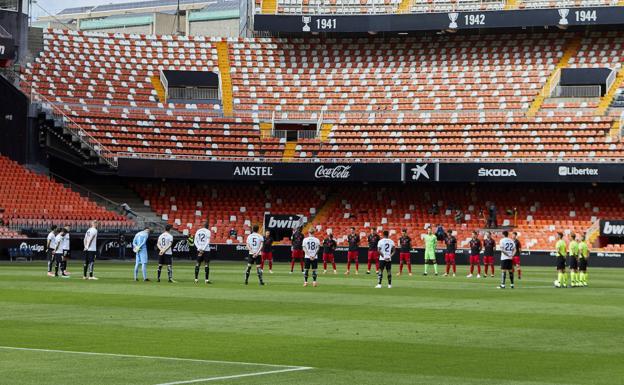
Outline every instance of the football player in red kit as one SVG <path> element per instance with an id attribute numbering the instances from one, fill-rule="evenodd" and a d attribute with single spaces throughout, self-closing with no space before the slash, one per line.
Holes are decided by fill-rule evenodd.
<path id="1" fill-rule="evenodd" d="M 376 274 L 379 270 L 379 258 L 378 243 L 381 239 L 379 235 L 373 227 L 371 227 L 369 235 L 367 239 L 368 243 L 368 258 L 367 273 L 365 274 L 370 274 L 370 271 L 372 262 L 375 262 Z"/>
<path id="2" fill-rule="evenodd" d="M 412 250 L 411 238 L 407 234 L 407 229 L 403 228 L 402 231 L 402 235 L 399 240 L 400 248 L 400 255 L 399 253 L 400 261 L 399 272 L 396 274 L 399 276 L 402 274 L 404 263 L 408 265 L 407 266 L 409 276 L 412 276 L 411 259 L 411 248 Z"/>
<path id="3" fill-rule="evenodd" d="M 488 271 L 488 267 L 492 268 L 491 269 L 491 277 L 494 277 L 494 251 L 496 247 L 496 243 L 492 236 L 491 232 L 488 231 L 483 242 L 483 247 L 484 253 L 483 262 L 485 269 L 484 273 L 484 277 L 487 277 Z"/>
<path id="4" fill-rule="evenodd" d="M 355 264 L 355 274 L 357 275 L 359 272 L 359 263 L 358 258 L 360 238 L 358 234 L 356 234 L 355 228 L 351 226 L 351 231 L 347 238 L 348 242 L 347 265 L 347 270 L 344 275 L 350 274 L 350 269 L 352 260 Z"/>
<path id="5" fill-rule="evenodd" d="M 299 259 L 301 271 L 302 273 L 304 269 L 304 259 L 303 244 L 304 236 L 302 232 L 301 233 L 302 228 L 300 227 L 295 229 L 291 238 L 292 251 L 291 258 L 290 272 L 292 275 L 296 259 Z"/>
<path id="6" fill-rule="evenodd" d="M 518 238 L 518 233 L 513 231 L 512 236 L 512 240 L 514 241 L 515 245 L 515 251 L 514 255 L 512 259 L 512 263 L 514 268 L 514 272 L 517 271 L 517 276 L 520 281 L 521 277 L 520 255 L 521 251 L 521 244 Z"/>
<path id="7" fill-rule="evenodd" d="M 266 230 L 262 248 L 261 259 L 261 269 L 264 270 L 264 266 L 267 261 L 269 266 L 269 273 L 272 274 L 272 266 L 273 262 L 272 247 L 274 241 L 270 234 L 270 231 Z"/>
<path id="8" fill-rule="evenodd" d="M 325 274 L 327 270 L 327 264 L 328 262 L 332 264 L 334 274 L 337 274 L 336 266 L 334 258 L 334 254 L 337 244 L 333 237 L 333 233 L 329 233 L 328 237 L 324 239 L 322 244 L 323 250 L 323 274 Z"/>
<path id="9" fill-rule="evenodd" d="M 453 230 L 449 229 L 444 240 L 446 247 L 445 257 L 446 269 L 444 276 L 448 276 L 452 266 L 453 273 L 453 277 L 457 276 L 456 275 L 456 264 L 455 260 L 457 244 L 457 239 L 453 234 Z"/>
<path id="10" fill-rule="evenodd" d="M 466 276 L 469 278 L 473 277 L 474 270 L 475 264 L 478 268 L 477 278 L 481 277 L 480 253 L 482 248 L 482 244 L 481 240 L 479 240 L 477 231 L 473 231 L 471 240 L 469 244 L 470 248 L 470 273 Z"/>

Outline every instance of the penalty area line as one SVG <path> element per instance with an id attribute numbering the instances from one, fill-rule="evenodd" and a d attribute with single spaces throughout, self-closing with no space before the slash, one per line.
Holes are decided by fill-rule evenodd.
<path id="1" fill-rule="evenodd" d="M 197 379 L 180 381 L 164 383 L 156 384 L 159 385 L 179 385 L 206 382 L 222 380 L 243 378 L 246 377 L 258 376 L 290 372 L 308 370 L 313 369 L 310 367 L 293 367 L 285 369 L 259 372 L 241 374 L 224 376 L 203 378 Z"/>
<path id="2" fill-rule="evenodd" d="M 52 353 L 71 354 L 91 356 L 105 356 L 123 358 L 155 359 L 160 360 L 206 363 L 227 364 L 236 365 L 259 366 L 281 368 L 271 372 L 293 371 L 314 369 L 311 367 L 285 365 L 281 365 L 261 363 L 256 363 L 236 361 L 210 360 L 204 359 L 198 359 L 174 357 L 160 356 L 140 355 L 109 353 L 74 351 L 51 349 L 35 348 L 0 346 L 0 349 L 8 350 L 21 351 L 43 352 Z M 186 382 L 176 382 L 175 384 L 188 383 Z"/>

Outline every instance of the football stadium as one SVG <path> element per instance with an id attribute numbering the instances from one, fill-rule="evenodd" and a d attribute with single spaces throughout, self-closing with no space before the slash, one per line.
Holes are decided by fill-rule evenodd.
<path id="1" fill-rule="evenodd" d="M 477 385 L 624 384 L 624 190 L 624 0 L 114 0 L 102 1 L 0 0 L 0 383 L 9 385 L 354 384 L 473 384 Z"/>

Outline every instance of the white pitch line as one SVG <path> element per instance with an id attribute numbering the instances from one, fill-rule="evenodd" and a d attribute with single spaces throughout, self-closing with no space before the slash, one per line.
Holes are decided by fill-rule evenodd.
<path id="1" fill-rule="evenodd" d="M 205 378 L 165 383 L 157 384 L 158 385 L 177 385 L 197 383 L 203 382 L 207 382 L 220 380 L 235 379 L 246 377 L 258 376 L 265 375 L 288 372 L 308 370 L 313 369 L 310 367 L 295 367 L 281 370 L 277 370 L 260 372 L 233 375 L 214 377 Z"/>
<path id="2" fill-rule="evenodd" d="M 233 364 L 255 366 L 261 366 L 281 368 L 286 368 L 289 370 L 304 370 L 313 369 L 310 367 L 306 367 L 286 365 L 280 365 L 260 363 L 255 363 L 235 361 L 230 361 L 210 360 L 159 356 L 137 355 L 125 354 L 107 353 L 91 352 L 71 351 L 50 349 L 32 348 L 0 346 L 0 349 L 10 350 L 42 352 L 57 353 L 82 355 L 105 356 L 130 358 L 153 359 L 190 362 L 210 363 L 227 364 Z"/>

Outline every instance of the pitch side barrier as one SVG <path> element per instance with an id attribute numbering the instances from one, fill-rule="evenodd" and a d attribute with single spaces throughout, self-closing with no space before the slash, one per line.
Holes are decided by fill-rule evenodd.
<path id="1" fill-rule="evenodd" d="M 0 257 L 7 261 L 9 248 L 32 249 L 34 260 L 41 260 L 45 259 L 44 249 L 46 240 L 42 238 L 32 238 L 28 239 L 0 239 Z M 245 246 L 238 244 L 213 244 L 211 248 L 211 256 L 213 260 L 238 261 L 242 264 L 248 254 Z M 594 267 L 624 267 L 624 253 L 591 252 L 590 257 L 590 265 Z M 523 251 L 522 256 L 522 264 L 526 266 L 555 266 L 555 253 L 547 251 Z M 118 239 L 98 237 L 98 258 L 110 260 L 120 259 Z M 183 237 L 174 238 L 173 253 L 174 258 L 180 260 L 193 260 L 196 256 L 196 249 Z M 83 255 L 82 235 L 75 235 L 71 242 L 72 253 L 70 258 L 77 263 L 82 263 Z M 290 261 L 291 249 L 289 245 L 275 245 L 273 249 L 274 261 L 279 262 Z M 148 247 L 150 258 L 153 264 L 157 261 L 156 242 L 157 237 L 153 236 L 149 238 Z M 417 264 L 424 264 L 424 249 L 416 248 L 411 251 L 412 263 Z M 456 262 L 461 265 L 468 264 L 468 249 L 458 249 L 456 255 Z M 338 247 L 335 253 L 336 262 L 342 263 L 346 262 L 347 247 Z M 359 247 L 359 261 L 364 264 L 367 260 L 367 248 Z M 134 259 L 134 254 L 129 243 L 125 249 L 125 259 Z M 440 264 L 444 262 L 444 249 L 436 249 L 436 255 Z M 499 252 L 495 258 L 499 259 Z"/>
<path id="2" fill-rule="evenodd" d="M 586 7 L 569 7 L 561 6 L 556 8 L 511 10 L 473 11 L 453 11 L 445 12 L 388 14 L 317 14 L 313 11 L 297 14 L 254 14 L 254 30 L 275 33 L 296 33 L 300 34 L 325 33 L 407 32 L 414 31 L 451 31 L 502 28 L 549 27 L 561 27 L 595 25 L 624 25 L 624 6 Z"/>
<path id="3" fill-rule="evenodd" d="M 333 182 L 392 182 L 415 183 L 438 182 L 571 182 L 594 183 L 624 183 L 624 163 L 620 161 L 605 163 L 557 162 L 525 163 L 495 162 L 415 162 L 405 161 L 385 162 L 359 161 L 355 159 L 340 161 L 277 162 L 266 159 L 259 159 L 255 161 L 237 160 L 221 161 L 168 157 L 118 157 L 118 172 L 120 176 L 138 178 L 163 178 L 196 180 L 247 181 Z"/>

